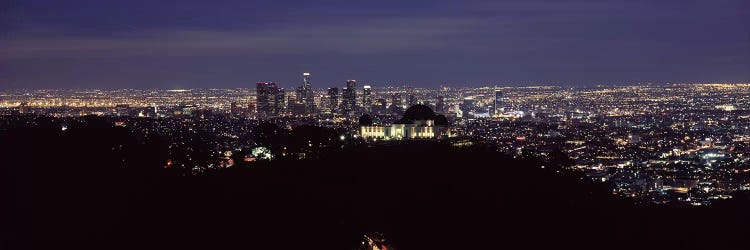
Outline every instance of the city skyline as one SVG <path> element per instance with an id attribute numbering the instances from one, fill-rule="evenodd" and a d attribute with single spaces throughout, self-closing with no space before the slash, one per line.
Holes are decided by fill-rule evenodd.
<path id="1" fill-rule="evenodd" d="M 148 89 L 106 90 L 21 90 L 0 93 L 0 131 L 20 125 L 39 126 L 39 118 L 48 117 L 57 123 L 56 128 L 64 132 L 86 118 L 108 119 L 112 126 L 148 134 L 156 130 L 175 137 L 176 143 L 208 143 L 213 150 L 196 152 L 189 145 L 186 153 L 175 147 L 169 148 L 173 155 L 168 164 L 193 167 L 184 170 L 194 175 L 232 167 L 226 156 L 241 148 L 250 149 L 254 158 L 310 157 L 316 154 L 313 139 L 305 140 L 299 156 L 279 149 L 300 143 L 275 144 L 269 152 L 266 137 L 284 133 L 272 128 L 268 134 L 248 141 L 248 133 L 263 131 L 264 123 L 298 132 L 310 127 L 336 130 L 325 143 L 337 143 L 349 140 L 369 145 L 423 143 L 430 141 L 442 141 L 458 147 L 468 144 L 490 145 L 497 151 L 514 157 L 552 159 L 550 153 L 559 151 L 571 158 L 565 171 L 583 173 L 589 180 L 613 185 L 611 191 L 640 205 L 677 205 L 704 206 L 733 197 L 736 191 L 750 190 L 750 183 L 747 178 L 749 155 L 750 84 L 690 84 L 610 86 L 575 88 L 557 86 L 454 88 L 373 87 L 350 80 L 340 93 L 338 87 L 326 89 L 308 88 L 315 85 L 315 73 L 305 73 L 297 91 L 287 91 L 272 82 L 256 82 L 257 89 L 204 89 L 182 90 Z M 204 131 L 210 139 L 188 139 L 196 131 Z M 178 158 L 183 154 L 188 155 L 188 160 Z M 198 162 L 189 158 L 203 156 Z"/>
<path id="2" fill-rule="evenodd" d="M 695 81 L 673 82 L 656 82 L 652 81 L 636 82 L 609 83 L 573 84 L 538 82 L 540 83 L 487 83 L 465 84 L 437 84 L 425 86 L 418 86 L 413 83 L 399 82 L 380 82 L 364 81 L 357 79 L 344 79 L 337 82 L 318 83 L 311 87 L 312 90 L 318 91 L 322 91 L 334 88 L 341 90 L 346 87 L 346 81 L 350 80 L 354 80 L 363 84 L 356 90 L 361 91 L 365 85 L 373 89 L 394 88 L 408 88 L 431 89 L 445 88 L 460 89 L 483 88 L 546 87 L 579 88 L 606 87 L 650 86 L 691 85 L 708 85 L 719 84 L 742 85 L 750 84 L 750 81 L 711 81 L 701 82 Z M 271 80 L 249 80 L 241 85 L 236 86 L 229 84 L 225 85 L 205 86 L 185 86 L 181 85 L 163 86 L 135 87 L 104 86 L 100 87 L 51 87 L 0 86 L 0 92 L 26 91 L 43 90 L 71 90 L 84 91 L 105 90 L 110 91 L 134 89 L 135 90 L 170 90 L 174 91 L 197 90 L 208 90 L 213 89 L 218 90 L 241 89 L 256 91 L 258 82 L 276 84 L 279 88 L 288 89 L 293 92 L 301 85 L 300 82 L 282 82 Z"/>
<path id="3" fill-rule="evenodd" d="M 750 39 L 747 35 L 748 5 L 744 0 L 674 3 L 667 1 L 571 1 L 550 4 L 537 1 L 475 1 L 460 4 L 441 1 L 412 2 L 407 4 L 336 1 L 321 3 L 295 2 L 221 2 L 185 1 L 180 4 L 133 2 L 115 4 L 80 1 L 30 1 L 6 3 L 0 24 L 0 89 L 37 88 L 224 88 L 245 87 L 257 81 L 273 81 L 286 88 L 299 85 L 298 72 L 314 72 L 317 86 L 338 83 L 346 79 L 361 79 L 362 83 L 405 83 L 416 87 L 500 84 L 521 85 L 546 84 L 576 85 L 619 84 L 642 82 L 750 82 Z"/>
<path id="4" fill-rule="evenodd" d="M 521 248 L 526 249 L 743 249 L 750 220 L 750 118 L 750 0 L 467 0 L 361 1 L 243 0 L 115 1 L 73 0 L 0 0 L 0 174 L 0 192 L 7 211 L 0 216 L 0 249 L 38 249 L 66 247 L 186 249 L 322 249 L 369 250 Z"/>

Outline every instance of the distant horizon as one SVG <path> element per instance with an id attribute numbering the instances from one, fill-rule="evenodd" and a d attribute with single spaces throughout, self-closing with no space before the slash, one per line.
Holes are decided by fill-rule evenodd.
<path id="1" fill-rule="evenodd" d="M 77 0 L 61 1 L 48 0 L 26 1 L 11 0 L 0 5 L 0 88 L 229 88 L 244 87 L 257 81 L 274 81 L 286 88 L 301 84 L 301 72 L 312 72 L 312 86 L 325 87 L 342 85 L 346 79 L 365 79 L 369 82 L 404 82 L 419 88 L 436 84 L 476 86 L 495 82 L 525 85 L 537 83 L 586 86 L 611 83 L 662 82 L 750 82 L 750 36 L 748 30 L 750 2 L 743 0 L 677 2 L 669 0 L 564 0 L 551 2 L 538 0 L 396 1 L 345 1 L 341 0 L 311 1 L 232 1 L 184 0 L 178 4 L 140 0 L 122 2 Z"/>
<path id="2" fill-rule="evenodd" d="M 574 84 L 562 83 L 514 83 L 465 85 L 453 84 L 440 84 L 432 86 L 418 86 L 406 84 L 383 84 L 368 82 L 361 82 L 355 78 L 350 80 L 357 80 L 357 89 L 361 88 L 365 85 L 368 85 L 375 89 L 382 88 L 403 88 L 434 89 L 443 87 L 458 88 L 485 88 L 498 87 L 502 88 L 509 87 L 524 87 L 549 86 L 570 88 L 593 87 L 605 87 L 646 86 L 681 85 L 708 84 L 720 84 L 743 85 L 750 84 L 750 81 L 744 82 L 721 82 L 717 81 L 711 82 L 645 82 L 623 83 Z M 146 90 L 152 89 L 155 90 L 200 90 L 215 89 L 219 90 L 236 89 L 255 89 L 254 83 L 258 82 L 275 82 L 280 88 L 293 89 L 301 85 L 301 83 L 297 85 L 286 85 L 272 81 L 257 81 L 248 84 L 243 87 L 176 87 L 172 88 L 168 87 L 139 87 L 135 88 L 129 87 L 64 87 L 42 88 L 16 88 L 0 87 L 0 91 L 44 90 L 125 90 L 129 89 Z M 335 87 L 341 88 L 345 87 L 345 79 L 340 85 L 330 86 L 318 86 L 312 84 L 313 89 L 323 90 Z"/>

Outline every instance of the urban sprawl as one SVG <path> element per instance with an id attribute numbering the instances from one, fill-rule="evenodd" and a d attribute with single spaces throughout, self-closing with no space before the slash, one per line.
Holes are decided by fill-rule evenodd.
<path id="1" fill-rule="evenodd" d="M 339 132 L 341 140 L 357 140 L 363 143 L 398 143 L 405 140 L 453 140 L 457 143 L 487 143 L 510 155 L 544 157 L 556 150 L 563 152 L 574 161 L 568 171 L 580 171 L 595 181 L 613 183 L 613 194 L 629 197 L 642 204 L 710 205 L 716 199 L 728 199 L 735 190 L 750 190 L 750 83 L 638 84 L 622 86 L 563 87 L 559 86 L 510 86 L 424 88 L 360 83 L 354 80 L 342 81 L 341 87 L 313 88 L 309 73 L 304 73 L 299 88 L 285 89 L 272 82 L 257 82 L 253 88 L 227 89 L 15 90 L 0 91 L 0 126 L 35 121 L 34 117 L 49 117 L 62 121 L 61 131 L 65 130 L 65 122 L 92 115 L 109 117 L 114 120 L 112 126 L 122 126 L 145 135 L 157 133 L 170 135 L 170 165 L 188 166 L 194 174 L 232 166 L 229 155 L 237 149 L 248 148 L 251 157 L 264 158 L 283 157 L 251 142 L 251 132 L 260 124 L 269 122 L 285 128 L 307 125 L 332 128 Z M 414 106 L 423 107 L 409 115 L 417 117 L 430 112 L 448 121 L 442 136 L 418 137 L 400 136 L 374 136 L 369 130 L 404 123 L 404 113 Z M 201 141 L 206 149 L 196 149 L 190 141 Z M 433 126 L 431 121 L 420 126 Z M 303 152 L 293 157 L 304 157 Z"/>

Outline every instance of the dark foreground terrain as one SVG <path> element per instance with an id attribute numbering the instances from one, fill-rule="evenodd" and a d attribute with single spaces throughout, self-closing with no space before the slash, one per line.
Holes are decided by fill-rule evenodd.
<path id="1" fill-rule="evenodd" d="M 93 127 L 62 132 L 54 129 L 14 129 L 2 131 L 0 158 L 3 211 L 0 224 L 2 249 L 83 247 L 141 249 L 219 248 L 270 249 L 357 249 L 365 234 L 382 233 L 394 249 L 528 249 L 553 247 L 557 249 L 597 249 L 620 248 L 656 249 L 747 249 L 750 214 L 746 196 L 739 194 L 735 199 L 709 207 L 692 208 L 634 207 L 629 201 L 616 198 L 606 186 L 587 182 L 576 174 L 557 171 L 562 161 L 543 162 L 510 158 L 483 147 L 456 148 L 439 143 L 410 143 L 398 145 L 361 146 L 328 152 L 305 160 L 273 160 L 197 176 L 183 176 L 164 168 L 166 156 L 159 141 L 139 141 L 124 129 Z"/>

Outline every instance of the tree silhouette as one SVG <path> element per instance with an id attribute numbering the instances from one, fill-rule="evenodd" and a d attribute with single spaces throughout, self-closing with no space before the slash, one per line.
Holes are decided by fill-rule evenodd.
<path id="1" fill-rule="evenodd" d="M 373 120 L 371 116 L 368 114 L 363 114 L 359 119 L 359 125 L 362 126 L 370 126 L 373 124 Z"/>

